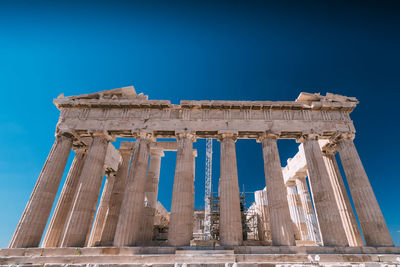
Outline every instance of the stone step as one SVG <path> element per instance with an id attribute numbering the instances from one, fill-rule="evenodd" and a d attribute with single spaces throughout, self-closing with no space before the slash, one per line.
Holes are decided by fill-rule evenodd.
<path id="1" fill-rule="evenodd" d="M 217 254 L 230 255 L 234 255 L 234 250 L 176 250 L 175 254 L 182 255 L 213 255 Z"/>

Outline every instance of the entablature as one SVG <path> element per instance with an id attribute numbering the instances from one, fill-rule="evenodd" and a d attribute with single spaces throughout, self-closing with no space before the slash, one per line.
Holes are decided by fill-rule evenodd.
<path id="1" fill-rule="evenodd" d="M 84 137 L 86 131 L 106 131 L 114 137 L 135 137 L 136 132 L 145 131 L 150 132 L 157 138 L 175 138 L 177 132 L 194 132 L 198 138 L 215 138 L 220 131 L 230 131 L 238 133 L 238 138 L 258 138 L 261 133 L 268 131 L 278 133 L 280 138 L 298 139 L 305 133 L 315 132 L 323 138 L 329 138 L 338 132 L 351 133 L 356 132 L 349 114 L 359 102 L 354 98 L 330 94 L 323 96 L 317 94 L 301 93 L 297 101 L 210 101 L 204 100 L 200 101 L 182 100 L 179 105 L 174 105 L 165 100 L 148 100 L 147 96 L 137 95 L 132 87 L 126 87 L 86 95 L 67 97 L 61 96 L 53 101 L 61 112 L 57 130 L 72 131 Z"/>

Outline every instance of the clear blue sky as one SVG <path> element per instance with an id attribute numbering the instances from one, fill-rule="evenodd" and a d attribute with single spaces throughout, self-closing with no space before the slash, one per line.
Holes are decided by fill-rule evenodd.
<path id="1" fill-rule="evenodd" d="M 59 113 L 51 101 L 61 93 L 68 95 L 81 94 L 131 85 L 151 99 L 167 99 L 178 104 L 180 99 L 252 100 L 294 100 L 300 92 L 328 92 L 358 97 L 360 104 L 351 115 L 357 130 L 355 142 L 395 242 L 400 246 L 399 179 L 399 97 L 400 27 L 399 5 L 388 1 L 314 1 L 239 2 L 189 1 L 92 1 L 4 1 L 0 1 L 0 85 L 2 101 L 0 108 L 0 203 L 0 247 L 7 246 L 54 140 L 54 132 Z M 261 147 L 254 141 L 239 140 L 236 145 L 240 185 L 244 184 L 247 192 L 265 187 Z M 168 152 L 162 163 L 160 200 L 169 209 L 176 153 Z M 196 173 L 196 207 L 203 207 L 204 165 L 204 140 L 199 140 L 195 145 L 199 150 Z M 293 141 L 278 141 L 282 164 L 297 152 L 297 144 Z M 214 183 L 219 175 L 219 144 L 214 142 Z"/>

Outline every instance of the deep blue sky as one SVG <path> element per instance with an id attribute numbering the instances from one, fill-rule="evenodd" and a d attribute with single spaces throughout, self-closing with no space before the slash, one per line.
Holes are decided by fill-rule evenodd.
<path id="1" fill-rule="evenodd" d="M 91 2 L 73 1 L 0 1 L 0 83 L 2 102 L 0 109 L 0 202 L 0 247 L 7 246 L 54 140 L 54 132 L 59 113 L 52 103 L 52 99 L 63 93 L 67 95 L 82 94 L 131 85 L 151 99 L 167 99 L 178 104 L 180 99 L 253 100 L 294 100 L 300 92 L 328 92 L 358 97 L 360 104 L 351 115 L 358 131 L 355 142 L 395 242 L 400 246 L 400 229 L 398 169 L 399 161 L 399 97 L 400 27 L 399 5 L 386 1 L 367 2 L 337 1 L 216 2 L 212 1 L 95 1 Z M 245 185 L 246 192 L 264 188 L 263 164 L 260 145 L 253 141 L 238 140 L 237 152 L 240 186 Z M 168 152 L 162 163 L 160 201 L 169 209 L 176 153 Z M 204 140 L 199 140 L 195 145 L 199 150 L 196 173 L 196 207 L 203 207 L 204 165 Z M 297 152 L 297 144 L 293 141 L 279 141 L 282 165 Z M 215 185 L 219 174 L 219 143 L 214 141 L 214 179 Z"/>

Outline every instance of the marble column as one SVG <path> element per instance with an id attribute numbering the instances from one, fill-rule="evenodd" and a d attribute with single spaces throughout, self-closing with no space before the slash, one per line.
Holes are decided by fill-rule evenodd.
<path id="1" fill-rule="evenodd" d="M 240 201 L 236 155 L 235 147 L 236 135 L 227 133 L 221 135 L 220 142 L 220 149 L 221 153 L 220 160 L 220 175 L 219 186 L 220 208 L 220 218 L 219 223 L 220 241 L 221 245 L 241 245 L 243 241 L 242 224 L 241 218 Z"/>
<path id="2" fill-rule="evenodd" d="M 28 202 L 8 247 L 11 248 L 38 247 L 40 243 L 45 227 L 53 205 L 68 158 L 72 145 L 72 138 L 58 134 L 44 165 Z"/>
<path id="3" fill-rule="evenodd" d="M 97 210 L 93 226 L 88 242 L 88 246 L 95 246 L 99 245 L 100 240 L 106 217 L 109 209 L 109 205 L 112 194 L 113 187 L 115 182 L 115 177 L 116 173 L 114 171 L 107 174 L 106 180 Z"/>
<path id="4" fill-rule="evenodd" d="M 364 245 L 360 231 L 348 195 L 334 155 L 334 152 L 324 152 L 323 155 L 324 160 L 330 179 L 341 218 L 345 232 L 348 241 L 350 246 L 362 246 Z"/>
<path id="5" fill-rule="evenodd" d="M 176 165 L 173 189 L 168 237 L 168 243 L 173 246 L 189 246 L 193 233 L 193 216 L 194 212 L 193 197 L 193 180 L 194 182 L 193 173 L 193 144 L 194 138 L 193 134 L 187 133 L 179 133 L 177 136 L 178 149 L 177 154 Z"/>
<path id="6" fill-rule="evenodd" d="M 259 219 L 260 219 L 258 225 L 258 234 L 259 240 L 264 241 L 269 241 L 271 240 L 270 229 L 269 211 L 268 206 L 268 202 L 266 194 L 266 190 L 260 190 L 254 192 L 255 196 L 255 202 L 259 210 L 258 209 Z"/>
<path id="7" fill-rule="evenodd" d="M 132 149 L 121 149 L 120 147 L 119 151 L 122 157 L 122 161 L 118 169 L 115 180 L 110 199 L 109 208 L 105 219 L 104 226 L 101 232 L 100 240 L 99 241 L 99 245 L 104 246 L 111 246 L 113 243 L 116 229 L 121 208 L 127 179 L 129 166 L 133 152 Z"/>
<path id="8" fill-rule="evenodd" d="M 72 208 L 68 216 L 67 222 L 63 231 L 63 235 L 61 243 L 61 247 L 83 247 L 87 237 L 87 233 L 89 232 L 92 225 L 93 216 L 100 192 L 104 173 L 104 163 L 108 145 L 108 141 L 104 135 L 100 135 L 94 134 L 88 153 L 86 160 L 84 164 L 78 186 L 78 190 L 74 197 Z"/>
<path id="9" fill-rule="evenodd" d="M 308 231 L 305 218 L 304 212 L 302 206 L 302 205 L 299 194 L 297 192 L 295 182 L 292 182 L 292 183 L 286 186 L 288 203 L 289 205 L 290 215 L 294 224 L 295 230 L 295 236 L 297 240 L 309 240 Z"/>
<path id="10" fill-rule="evenodd" d="M 283 177 L 277 144 L 277 136 L 273 135 L 268 135 L 261 138 L 262 142 L 266 187 L 270 220 L 270 225 L 272 241 L 272 245 L 295 245 L 294 233 L 287 200 L 287 195 Z"/>
<path id="11" fill-rule="evenodd" d="M 321 149 L 317 140 L 317 136 L 312 135 L 306 136 L 303 144 L 305 156 L 307 164 L 310 184 L 319 226 L 324 246 L 348 246 L 348 242 L 343 227 L 339 211 L 335 199 L 331 183 L 323 158 Z"/>
<path id="12" fill-rule="evenodd" d="M 309 240 L 311 240 L 318 244 L 321 240 L 318 226 L 314 212 L 313 206 L 311 201 L 310 194 L 308 188 L 307 182 L 306 181 L 306 177 L 300 177 L 296 179 L 296 184 L 298 192 L 304 213 L 307 230 L 309 236 Z"/>
<path id="13" fill-rule="evenodd" d="M 154 220 L 156 206 L 157 202 L 158 188 L 160 172 L 161 163 L 161 159 L 164 155 L 163 150 L 161 149 L 150 149 L 150 161 L 146 181 L 145 197 L 146 201 L 144 211 L 144 217 L 142 223 L 142 231 L 141 231 L 143 235 L 142 239 L 145 243 L 151 241 L 153 236 Z"/>
<path id="14" fill-rule="evenodd" d="M 60 245 L 61 239 L 61 235 L 67 219 L 68 215 L 73 203 L 74 194 L 76 193 L 77 187 L 86 157 L 88 151 L 84 148 L 79 148 L 75 150 L 75 155 L 59 198 L 49 225 L 42 244 L 42 247 L 56 247 Z"/>
<path id="15" fill-rule="evenodd" d="M 148 163 L 149 159 L 150 145 L 152 137 L 150 134 L 141 133 L 135 143 L 136 148 L 134 149 L 135 153 L 130 167 L 123 199 L 114 239 L 114 246 L 119 247 L 137 245 L 140 241 L 140 233 L 141 221 L 143 218 L 145 189 Z"/>
<path id="16" fill-rule="evenodd" d="M 344 138 L 337 143 L 339 153 L 343 168 L 345 172 L 351 194 L 353 201 L 364 237 L 367 246 L 394 246 L 391 236 L 386 224 L 382 213 L 371 186 L 369 180 L 352 139 L 348 138 Z"/>
<path id="17" fill-rule="evenodd" d="M 194 186 L 195 181 L 196 165 L 197 150 L 195 149 L 194 148 L 192 152 L 193 158 L 193 165 L 192 169 L 193 171 L 193 175 L 192 192 L 192 206 L 195 207 L 195 184 Z M 193 218 L 193 226 L 194 224 L 194 216 Z"/>

